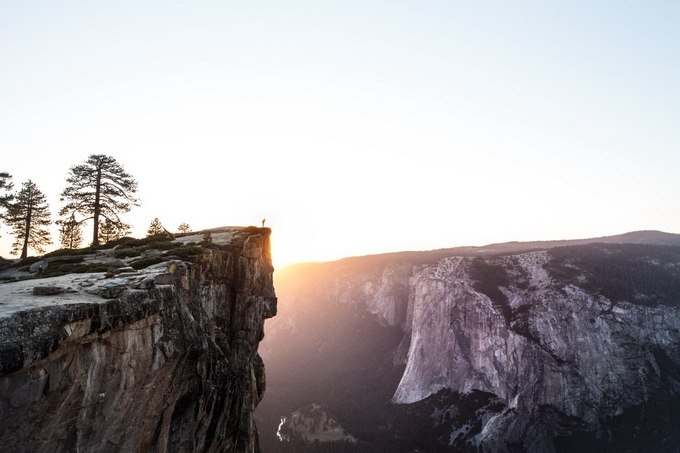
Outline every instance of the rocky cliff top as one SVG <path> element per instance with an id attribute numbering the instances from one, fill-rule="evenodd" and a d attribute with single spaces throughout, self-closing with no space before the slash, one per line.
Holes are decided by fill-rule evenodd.
<path id="1" fill-rule="evenodd" d="M 143 239 L 125 238 L 99 246 L 73 250 L 59 250 L 40 257 L 31 257 L 13 262 L 5 262 L 4 268 L 0 263 L 0 319 L 16 312 L 32 308 L 87 302 L 102 302 L 115 297 L 126 290 L 150 288 L 157 284 L 171 284 L 167 269 L 173 261 L 194 261 L 206 251 L 217 250 L 240 249 L 249 235 L 259 231 L 269 234 L 270 230 L 266 228 L 245 227 L 221 227 L 172 237 L 165 235 L 149 237 Z"/>
<path id="2" fill-rule="evenodd" d="M 264 366 L 256 350 L 263 335 L 264 319 L 276 314 L 276 297 L 274 292 L 268 228 L 224 227 L 176 237 L 159 236 L 142 239 L 126 238 L 100 247 L 52 252 L 42 257 L 16 262 L 0 271 L 0 359 L 0 443 L 13 451 L 218 451 L 253 452 L 259 451 L 252 413 L 264 394 Z"/>

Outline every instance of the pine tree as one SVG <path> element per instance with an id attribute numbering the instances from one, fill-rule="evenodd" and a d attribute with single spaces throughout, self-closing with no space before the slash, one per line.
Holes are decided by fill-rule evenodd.
<path id="1" fill-rule="evenodd" d="M 157 235 L 165 235 L 167 230 L 165 229 L 159 219 L 157 217 L 152 220 L 152 221 L 147 231 L 147 237 Z"/>
<path id="2" fill-rule="evenodd" d="M 74 213 L 68 220 L 58 220 L 56 223 L 60 226 L 59 230 L 60 242 L 63 248 L 68 249 L 75 249 L 79 248 L 83 241 L 82 230 L 81 232 L 80 222 L 76 221 Z"/>
<path id="3" fill-rule="evenodd" d="M 125 171 L 122 167 L 113 157 L 93 154 L 89 156 L 85 163 L 71 167 L 67 181 L 68 185 L 61 195 L 60 201 L 68 203 L 58 212 L 60 216 L 78 213 L 86 216 L 81 222 L 92 219 L 93 223 L 92 245 L 98 245 L 100 240 L 99 231 L 100 222 L 105 219 L 123 229 L 126 224 L 120 219 L 119 214 L 129 212 L 132 206 L 139 206 L 139 201 L 135 197 L 137 190 L 137 181 Z"/>
<path id="4" fill-rule="evenodd" d="M 21 249 L 21 259 L 27 258 L 29 246 L 39 253 L 44 253 L 44 246 L 52 243 L 49 231 L 45 228 L 51 224 L 49 208 L 45 196 L 32 181 L 28 181 L 22 184 L 21 190 L 14 195 L 12 201 L 8 202 L 7 211 L 3 216 L 4 220 L 12 229 L 12 235 L 16 238 L 11 248 L 14 255 Z"/>
<path id="5" fill-rule="evenodd" d="M 11 181 L 12 176 L 6 172 L 0 172 L 0 191 L 6 192 L 12 189 L 13 185 Z M 11 201 L 12 195 L 8 194 L 2 195 L 0 193 L 0 208 L 6 208 L 8 203 Z"/>
<path id="6" fill-rule="evenodd" d="M 186 233 L 191 231 L 191 228 L 189 224 L 185 222 L 184 222 L 179 225 L 178 230 L 181 233 Z"/>
<path id="7" fill-rule="evenodd" d="M 13 185 L 11 181 L 12 176 L 6 172 L 0 172 L 0 216 L 2 215 L 3 211 L 7 209 L 9 203 L 12 199 L 12 194 L 2 194 L 2 192 L 7 192 L 13 188 Z"/>
<path id="8" fill-rule="evenodd" d="M 99 231 L 99 237 L 100 243 L 104 244 L 108 242 L 122 238 L 130 233 L 130 225 L 124 223 L 116 224 L 112 222 L 107 219 L 101 224 Z"/>

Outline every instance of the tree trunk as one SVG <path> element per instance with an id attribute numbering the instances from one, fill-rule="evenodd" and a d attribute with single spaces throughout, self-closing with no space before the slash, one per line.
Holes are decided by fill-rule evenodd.
<path id="1" fill-rule="evenodd" d="M 31 224 L 31 219 L 32 209 L 33 208 L 29 207 L 27 214 L 25 226 L 25 230 L 24 234 L 25 236 L 21 254 L 20 259 L 24 259 L 27 258 L 28 246 Z"/>
<path id="2" fill-rule="evenodd" d="M 99 245 L 98 231 L 99 229 L 100 203 L 101 180 L 102 174 L 101 168 L 97 168 L 97 173 L 96 188 L 94 208 L 93 223 L 93 234 L 92 245 L 94 246 Z"/>

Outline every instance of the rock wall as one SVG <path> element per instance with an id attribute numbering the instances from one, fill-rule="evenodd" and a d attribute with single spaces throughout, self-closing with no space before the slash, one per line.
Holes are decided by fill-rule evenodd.
<path id="1" fill-rule="evenodd" d="M 227 241 L 219 246 L 204 250 L 190 262 L 172 259 L 154 267 L 155 271 L 137 280 L 146 282 L 122 288 L 114 298 L 106 299 L 89 293 L 85 299 L 80 288 L 68 288 L 76 297 L 0 316 L 0 444 L 5 451 L 154 451 L 161 452 L 186 451 L 259 452 L 253 413 L 265 390 L 264 365 L 257 351 L 263 332 L 264 319 L 276 314 L 268 229 L 244 228 L 230 230 Z"/>
<path id="2" fill-rule="evenodd" d="M 445 259 L 417 274 L 413 291 L 411 337 L 405 370 L 393 399 L 397 403 L 417 402 L 445 388 L 464 394 L 477 390 L 492 393 L 504 402 L 505 410 L 483 421 L 483 429 L 475 440 L 484 451 L 511 451 L 510 445 L 522 445 L 527 451 L 544 452 L 555 451 L 554 440 L 559 437 L 570 437 L 580 431 L 599 432 L 605 424 L 628 409 L 646 404 L 652 393 L 659 391 L 674 395 L 680 387 L 673 375 L 671 387 L 666 381 L 662 361 L 677 369 L 680 362 L 680 310 L 674 306 L 614 301 L 571 282 L 556 280 L 546 270 L 551 258 L 548 252 L 542 251 L 487 259 L 454 257 Z M 586 282 L 585 272 L 578 270 L 581 274 L 575 281 Z M 484 266 L 484 283 L 476 266 Z M 651 278 L 641 274 L 641 279 L 646 282 Z"/>
<path id="3" fill-rule="evenodd" d="M 676 451 L 680 436 L 676 426 L 680 416 L 680 249 L 676 245 L 594 243 L 540 250 L 506 253 L 463 251 L 449 256 L 432 258 L 419 252 L 348 259 L 279 272 L 277 284 L 283 314 L 270 322 L 263 348 L 271 359 L 271 397 L 262 405 L 289 417 L 283 427 L 293 430 L 289 415 L 310 401 L 318 403 L 357 439 L 377 451 L 547 452 L 562 451 Z"/>

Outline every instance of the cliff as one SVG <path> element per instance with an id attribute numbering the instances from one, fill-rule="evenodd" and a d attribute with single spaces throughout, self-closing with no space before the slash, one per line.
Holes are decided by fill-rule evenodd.
<path id="1" fill-rule="evenodd" d="M 271 413 L 281 415 L 278 431 L 285 440 L 271 443 L 271 451 L 295 451 L 304 439 L 291 421 L 296 410 L 315 403 L 357 441 L 333 451 L 466 451 L 475 452 L 632 451 L 674 451 L 680 439 L 676 426 L 680 411 L 680 236 L 648 234 L 596 242 L 578 241 L 576 245 L 533 243 L 529 250 L 522 250 L 519 244 L 350 258 L 331 263 L 311 264 L 280 270 L 276 284 L 283 315 L 270 323 L 261 349 L 269 367 L 269 394 L 261 416 Z M 302 370 L 316 370 L 313 378 Z M 304 331 L 304 344 L 297 340 Z"/>
<path id="2" fill-rule="evenodd" d="M 601 438 L 611 434 L 607 423 L 629 409 L 647 404 L 660 392 L 670 398 L 679 396 L 680 336 L 680 302 L 677 269 L 668 294 L 660 294 L 651 281 L 655 274 L 661 279 L 664 271 L 678 267 L 680 254 L 676 249 L 672 262 L 659 262 L 659 251 L 645 248 L 642 254 L 632 253 L 628 278 L 641 277 L 641 287 L 621 298 L 613 297 L 601 288 L 593 292 L 586 283 L 595 277 L 583 263 L 576 261 L 561 262 L 545 251 L 482 259 L 449 258 L 419 273 L 414 284 L 411 317 L 411 339 L 404 373 L 394 395 L 394 401 L 400 403 L 419 401 L 445 388 L 463 394 L 476 390 L 494 394 L 504 406 L 502 410 L 485 420 L 476 440 L 485 451 L 509 451 L 511 445 L 522 445 L 527 451 L 544 452 L 555 451 L 555 438 L 572 436 L 580 431 L 588 431 Z M 610 254 L 603 262 L 613 266 L 617 255 L 631 250 L 602 246 L 590 251 L 593 260 Z M 559 270 L 573 270 L 573 279 L 558 275 Z M 640 265 L 646 260 L 653 261 L 646 267 Z M 618 289 L 626 282 L 616 282 Z"/>
<path id="3" fill-rule="evenodd" d="M 276 298 L 273 286 L 269 228 L 218 228 L 206 236 L 196 235 L 139 246 L 122 243 L 114 249 L 100 249 L 79 257 L 52 257 L 46 270 L 58 269 L 57 262 L 70 261 L 91 270 L 106 265 L 108 272 L 69 274 L 11 282 L 0 285 L 0 443 L 6 451 L 200 451 L 259 452 L 253 413 L 265 390 L 264 366 L 257 350 L 263 335 L 264 319 L 276 314 Z M 27 271 L 15 268 L 13 276 Z"/>

